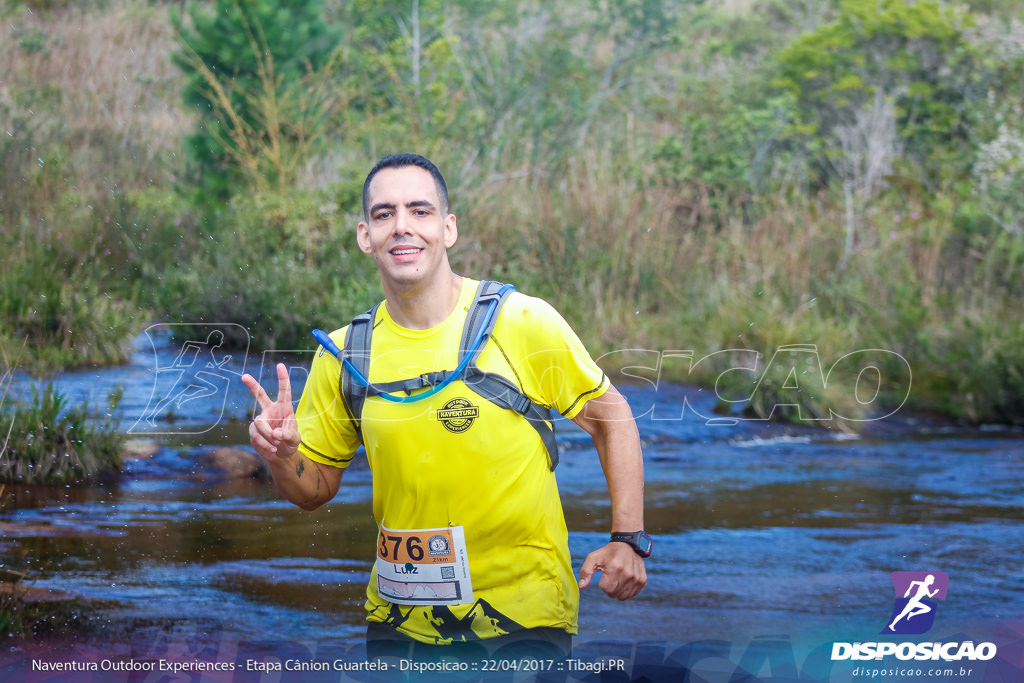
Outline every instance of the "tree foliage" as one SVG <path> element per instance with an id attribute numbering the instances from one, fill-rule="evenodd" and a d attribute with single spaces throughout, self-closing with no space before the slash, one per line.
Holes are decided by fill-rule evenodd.
<path id="1" fill-rule="evenodd" d="M 438 0 L 418 0 L 375 2 L 368 0 L 354 0 L 341 7 L 341 22 L 351 28 L 346 42 L 360 47 L 347 53 L 343 87 L 354 95 L 351 102 L 336 124 L 359 131 L 368 157 L 377 157 L 393 151 L 414 149 L 428 155 L 440 152 L 447 140 L 460 137 L 466 126 L 465 82 L 453 51 L 458 39 L 448 26 L 448 5 Z"/>
<path id="2" fill-rule="evenodd" d="M 187 139 L 190 154 L 196 165 L 197 182 L 211 197 L 227 198 L 236 183 L 258 187 L 290 187 L 296 181 L 296 174 L 324 133 L 328 113 L 341 104 L 340 94 L 333 86 L 331 75 L 340 38 L 339 27 L 325 23 L 323 2 L 292 3 L 281 0 L 216 0 L 211 15 L 193 3 L 188 10 L 188 23 L 179 15 L 175 21 L 182 45 L 173 60 L 188 76 L 184 100 L 200 114 L 200 129 Z"/>
<path id="3" fill-rule="evenodd" d="M 166 64 L 167 47 L 151 38 L 143 60 L 138 36 L 170 34 L 169 3 L 98 3 L 93 25 L 126 24 L 138 30 L 106 35 L 103 52 L 132 55 L 112 66 L 93 58 L 82 20 L 91 10 L 11 14 L 10 40 L 0 41 L 0 113 L 12 121 L 1 137 L 0 229 L 10 265 L 0 268 L 1 309 L 0 344 L 86 338 L 127 335 L 125 320 L 235 320 L 269 343 L 303 348 L 311 321 L 338 322 L 379 295 L 371 267 L 350 239 L 367 166 L 386 152 L 415 151 L 431 156 L 446 173 L 462 231 L 452 259 L 461 272 L 510 278 L 581 322 L 588 342 L 663 344 L 684 335 L 698 345 L 739 344 L 769 352 L 773 343 L 812 343 L 832 328 L 835 352 L 855 343 L 897 349 L 928 375 L 960 352 L 962 386 L 931 391 L 963 396 L 999 371 L 1009 378 L 1006 395 L 1020 392 L 1020 346 L 995 333 L 1019 316 L 1024 138 L 1024 23 L 1019 1 L 987 0 L 956 8 L 940 0 L 568 0 L 560 4 L 531 0 L 326 0 L 295 5 L 274 0 L 198 0 L 178 17 L 177 69 L 156 77 L 143 65 Z M 181 195 L 181 124 L 195 112 L 200 124 L 188 141 L 199 197 Z M 73 288 L 39 287 L 39 272 L 55 262 L 76 264 Z M 134 99 L 100 81 L 83 98 L 80 85 L 109 72 L 125 75 Z M 185 90 L 188 112 L 168 106 L 172 89 Z M 979 403 L 971 419 L 993 412 Z"/>
<path id="4" fill-rule="evenodd" d="M 778 54 L 779 73 L 774 85 L 797 96 L 801 119 L 795 131 L 818 144 L 817 153 L 828 154 L 836 149 L 829 139 L 837 128 L 853 125 L 863 112 L 877 106 L 878 96 L 893 103 L 898 133 L 905 145 L 907 158 L 919 169 L 923 182 L 934 187 L 942 174 L 963 173 L 964 142 L 967 138 L 968 104 L 974 95 L 975 56 L 964 38 L 964 30 L 970 23 L 969 15 L 929 0 L 914 3 L 907 0 L 844 0 L 838 20 L 798 38 Z"/>

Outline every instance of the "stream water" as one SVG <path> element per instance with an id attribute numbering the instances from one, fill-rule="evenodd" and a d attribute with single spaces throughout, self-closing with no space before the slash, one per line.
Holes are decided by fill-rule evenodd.
<path id="1" fill-rule="evenodd" d="M 1024 434 L 999 428 L 965 429 L 898 416 L 860 436 L 741 420 L 703 420 L 688 412 L 679 419 L 655 419 L 657 411 L 638 420 L 645 450 L 648 531 L 656 538 L 646 591 L 626 604 L 607 599 L 595 586 L 583 592 L 575 654 L 581 668 L 548 672 L 559 680 L 819 680 L 869 680 L 858 666 L 893 669 L 873 680 L 1022 681 L 1024 673 Z M 277 354 L 220 353 L 215 339 L 202 339 L 183 353 L 156 330 L 140 338 L 132 362 L 124 367 L 61 373 L 53 381 L 69 400 L 103 408 L 112 392 L 124 392 L 113 414 L 133 437 L 154 440 L 161 448 L 153 457 L 128 461 L 119 483 L 84 489 L 15 489 L 0 517 L 0 566 L 27 573 L 32 585 L 72 592 L 101 602 L 97 616 L 121 630 L 116 643 L 6 648 L 0 652 L 0 680 L 364 680 L 335 666 L 362 658 L 364 592 L 377 532 L 370 511 L 371 483 L 365 461 L 354 463 L 335 502 L 310 514 L 283 502 L 270 483 L 203 477 L 196 455 L 214 446 L 246 447 L 251 398 L 238 379 L 243 371 L 266 377 Z M 582 431 L 561 422 L 559 478 L 575 566 L 604 539 L 609 525 L 608 497 L 596 453 Z M 999 654 L 975 661 L 833 660 L 835 642 L 992 642 Z M 935 605 L 932 627 L 920 635 L 879 635 L 891 618 L 896 596 L 892 572 L 934 573 L 948 578 L 948 592 Z M 687 404 L 710 416 L 714 397 L 694 387 L 621 386 L 633 406 Z M 155 660 L 237 663 L 231 673 L 117 673 L 109 662 Z M 107 673 L 39 674 L 41 660 L 105 662 Z M 29 390 L 30 378 L 18 376 L 11 386 L 11 397 Z M 290 355 L 293 382 L 302 385 L 301 358 Z M 532 680 L 531 672 L 505 672 L 506 680 Z M 304 674 L 281 667 L 289 661 L 302 663 Z M 602 674 L 594 664 L 612 662 Z"/>

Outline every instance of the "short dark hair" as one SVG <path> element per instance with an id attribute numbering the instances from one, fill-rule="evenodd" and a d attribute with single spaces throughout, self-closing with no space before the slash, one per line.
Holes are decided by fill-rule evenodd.
<path id="1" fill-rule="evenodd" d="M 368 194 L 370 183 L 378 172 L 385 169 L 412 166 L 418 167 L 429 172 L 433 179 L 442 205 L 440 209 L 443 214 L 447 214 L 449 209 L 449 203 L 447 187 L 443 176 L 435 164 L 428 159 L 420 155 L 411 153 L 399 153 L 386 156 L 379 160 L 367 175 L 363 185 L 362 196 L 362 203 L 364 220 L 369 222 L 368 205 Z"/>

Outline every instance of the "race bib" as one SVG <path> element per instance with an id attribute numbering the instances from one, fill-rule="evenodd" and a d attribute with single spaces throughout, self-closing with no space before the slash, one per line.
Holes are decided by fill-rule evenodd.
<path id="1" fill-rule="evenodd" d="M 415 605 L 455 605 L 473 603 L 473 595 L 463 526 L 430 529 L 394 530 L 382 526 L 379 532 L 376 563 L 378 596 L 396 604 Z"/>

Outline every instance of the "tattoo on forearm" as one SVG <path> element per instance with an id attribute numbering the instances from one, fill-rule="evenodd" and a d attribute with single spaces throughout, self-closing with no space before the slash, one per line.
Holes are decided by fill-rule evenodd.
<path id="1" fill-rule="evenodd" d="M 319 499 L 320 495 L 321 477 L 319 470 L 317 470 L 316 483 L 316 490 L 314 494 L 305 500 L 304 499 L 303 504 L 313 502 Z"/>
<path id="2" fill-rule="evenodd" d="M 296 467 L 296 476 L 300 478 L 302 477 L 305 467 L 304 460 L 300 459 Z"/>

